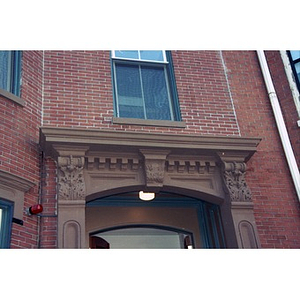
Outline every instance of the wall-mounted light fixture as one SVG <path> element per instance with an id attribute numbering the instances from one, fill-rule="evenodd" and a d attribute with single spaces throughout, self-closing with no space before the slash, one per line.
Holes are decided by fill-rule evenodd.
<path id="1" fill-rule="evenodd" d="M 154 199 L 155 197 L 155 193 L 147 192 L 140 191 L 139 194 L 139 198 L 144 201 L 150 201 Z"/>
<path id="2" fill-rule="evenodd" d="M 43 206 L 41 204 L 38 204 L 34 205 L 30 207 L 26 210 L 28 215 L 36 215 L 42 212 L 43 210 Z"/>

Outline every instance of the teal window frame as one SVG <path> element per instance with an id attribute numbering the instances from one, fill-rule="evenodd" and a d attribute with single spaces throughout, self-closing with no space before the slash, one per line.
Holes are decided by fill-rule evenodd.
<path id="1" fill-rule="evenodd" d="M 13 202 L 2 199 L 0 199 L 0 208 L 1 212 L 0 225 L 0 249 L 10 248 L 11 235 L 13 216 L 13 212 L 14 204 Z"/>
<path id="2" fill-rule="evenodd" d="M 5 82 L 5 84 L 0 82 L 0 89 L 6 90 L 7 91 L 19 97 L 20 97 L 21 83 L 21 66 L 22 52 L 20 51 L 0 51 L 0 54 L 5 52 L 6 55 L 7 53 L 7 70 L 4 70 L 6 71 L 0 69 L 1 75 Z"/>
<path id="3" fill-rule="evenodd" d="M 112 50 L 111 53 L 112 82 L 113 87 L 114 107 L 114 116 L 118 118 L 134 118 L 144 120 L 158 120 L 177 121 L 181 121 L 181 117 L 178 96 L 172 58 L 171 51 L 162 51 L 163 55 L 161 60 L 149 59 L 142 59 L 140 54 L 138 58 L 133 58 L 119 57 L 115 55 L 116 50 Z M 117 88 L 118 84 L 117 79 L 116 65 L 121 66 L 136 67 L 143 68 L 141 67 L 150 68 L 164 68 L 165 79 L 166 85 L 166 91 L 168 95 L 169 106 L 170 112 L 170 118 L 148 118 L 147 116 L 146 109 L 144 109 L 144 117 L 138 116 L 123 116 L 120 114 Z M 153 107 L 158 111 L 161 109 L 158 107 Z M 144 106 L 146 106 L 144 97 L 143 99 Z M 139 53 L 143 51 L 137 50 Z"/>
<path id="4" fill-rule="evenodd" d="M 297 68 L 299 71 L 300 67 L 300 58 L 299 51 L 300 53 L 299 49 L 298 51 L 287 51 L 288 55 L 291 65 L 292 70 L 294 75 L 295 80 L 299 93 L 300 91 L 300 73 L 297 73 Z M 298 52 L 299 57 L 295 57 L 295 55 L 293 55 L 293 52 L 297 53 Z"/>

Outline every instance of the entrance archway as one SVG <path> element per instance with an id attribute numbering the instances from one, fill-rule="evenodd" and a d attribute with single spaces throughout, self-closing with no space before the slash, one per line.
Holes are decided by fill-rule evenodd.
<path id="1" fill-rule="evenodd" d="M 245 180 L 246 168 L 246 163 L 255 152 L 260 139 L 252 138 L 199 136 L 170 134 L 164 134 L 86 129 L 56 128 L 41 128 L 41 145 L 47 155 L 51 155 L 57 162 L 58 184 L 58 248 L 88 248 L 89 238 L 86 228 L 88 221 L 86 217 L 87 203 L 93 200 L 122 193 L 143 190 L 159 194 L 165 192 L 182 195 L 202 200 L 213 205 L 218 205 L 223 223 L 224 234 L 227 248 L 256 248 L 260 247 L 254 216 L 250 191 Z"/>

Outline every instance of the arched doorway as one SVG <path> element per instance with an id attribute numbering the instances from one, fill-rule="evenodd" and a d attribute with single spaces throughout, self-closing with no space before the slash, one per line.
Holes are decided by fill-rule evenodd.
<path id="1" fill-rule="evenodd" d="M 94 200 L 122 193 L 143 190 L 154 192 L 158 195 L 169 192 L 195 198 L 198 203 L 203 203 L 200 210 L 203 214 L 202 225 L 198 228 L 206 228 L 206 233 L 201 229 L 195 241 L 195 248 L 214 248 L 223 247 L 222 238 L 218 237 L 221 231 L 218 227 L 218 220 L 221 215 L 227 248 L 256 248 L 260 247 L 253 209 L 254 205 L 251 199 L 251 192 L 246 182 L 246 163 L 255 152 L 260 139 L 255 138 L 204 136 L 122 131 L 62 128 L 41 128 L 41 145 L 47 155 L 52 156 L 57 162 L 58 216 L 58 248 L 88 248 L 90 233 L 113 226 L 121 226 L 125 224 L 93 224 L 91 220 L 104 220 L 123 210 L 134 210 L 129 206 L 106 207 L 107 213 L 97 218 L 105 209 L 102 207 L 89 207 Z M 155 211 L 163 214 L 174 209 L 161 207 Z M 151 220 L 147 223 L 145 219 L 136 220 L 136 223 L 153 225 Z M 149 207 L 145 216 L 156 209 Z M 141 207 L 137 204 L 135 211 L 143 211 Z M 178 225 L 163 224 L 167 226 L 178 228 Z M 171 220 L 165 216 L 161 220 Z M 190 209 L 192 207 L 186 207 L 179 210 Z M 95 213 L 96 217 L 88 215 Z M 156 199 L 153 203 L 160 203 Z"/>
<path id="2" fill-rule="evenodd" d="M 91 237 L 98 237 L 107 242 L 110 248 L 122 249 L 127 248 L 142 248 L 146 249 L 153 248 L 159 249 L 164 248 L 170 249 L 189 248 L 188 246 L 195 248 L 225 248 L 226 246 L 219 206 L 208 202 L 178 194 L 163 192 L 156 194 L 155 200 L 149 201 L 143 201 L 139 199 L 138 192 L 130 192 L 99 198 L 87 203 L 86 212 L 86 236 Z M 91 243 L 91 239 L 89 239 L 91 249 Z"/>

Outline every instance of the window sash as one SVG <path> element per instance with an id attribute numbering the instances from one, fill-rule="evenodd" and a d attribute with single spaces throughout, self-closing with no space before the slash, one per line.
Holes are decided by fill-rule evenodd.
<path id="1" fill-rule="evenodd" d="M 1 88 L 7 91 L 16 95 L 16 96 L 20 96 L 20 86 L 21 58 L 21 52 L 19 51 L 0 51 L 0 88 Z"/>
<path id="2" fill-rule="evenodd" d="M 0 199 L 0 248 L 9 248 L 10 246 L 11 231 L 13 215 L 13 203 L 8 201 L 5 201 Z"/>
<path id="3" fill-rule="evenodd" d="M 2 218 L 3 210 L 0 206 L 0 232 L 1 234 L 1 230 L 3 226 L 2 223 Z"/>
<path id="4" fill-rule="evenodd" d="M 290 61 L 292 70 L 294 74 L 297 87 L 300 92 L 300 50 L 296 50 L 298 51 L 287 51 Z"/>
<path id="5" fill-rule="evenodd" d="M 115 59 L 135 61 L 142 61 L 147 62 L 162 63 L 166 64 L 168 63 L 166 55 L 166 51 L 162 50 L 137 50 L 133 51 L 121 50 L 113 50 L 112 53 L 112 58 Z M 146 54 L 146 52 L 149 54 L 156 52 L 161 52 L 161 59 L 157 59 L 145 58 Z M 121 53 L 121 52 L 123 52 L 123 57 Z M 126 53 L 128 54 L 126 57 Z"/>
<path id="6" fill-rule="evenodd" d="M 295 72 L 298 78 L 298 79 L 300 83 L 300 62 L 299 62 L 294 65 L 295 69 Z"/>
<path id="7" fill-rule="evenodd" d="M 118 118 L 126 118 L 141 119 L 146 120 L 146 117 L 134 116 L 123 116 L 120 113 L 119 105 L 117 81 L 116 68 L 116 64 L 122 64 L 130 66 L 136 66 L 141 65 L 141 69 L 143 66 L 154 67 L 164 67 L 164 81 L 166 85 L 166 91 L 168 95 L 168 101 L 169 105 L 168 110 L 171 116 L 166 118 L 162 114 L 158 117 L 147 118 L 147 120 L 155 120 L 178 121 L 181 119 L 180 115 L 180 111 L 176 86 L 176 82 L 174 72 L 172 66 L 172 60 L 171 53 L 164 50 L 160 50 L 163 55 L 163 61 L 154 60 L 138 59 L 131 58 L 123 58 L 117 57 L 116 52 L 118 50 L 111 50 L 111 59 L 113 91 L 114 99 L 114 115 Z M 137 49 L 135 53 L 140 53 Z M 141 52 L 144 50 L 140 50 Z M 141 58 L 141 56 L 138 57 Z"/>
<path id="8" fill-rule="evenodd" d="M 298 51 L 290 51 L 291 58 L 293 61 L 300 60 L 300 50 L 296 50 Z"/>
<path id="9" fill-rule="evenodd" d="M 154 64 L 130 63 L 130 64 L 116 60 L 113 63 L 115 93 L 116 103 L 116 117 L 129 117 L 127 116 L 122 116 L 120 110 L 120 105 L 122 105 L 120 88 L 118 80 L 118 66 L 122 66 L 130 68 L 134 68 L 139 72 L 136 75 L 139 86 L 135 88 L 140 90 L 140 97 L 136 97 L 136 100 L 132 95 L 128 102 L 132 101 L 132 106 L 136 108 L 139 107 L 141 111 L 137 113 L 137 115 L 131 117 L 136 118 L 162 120 L 174 120 L 174 115 L 172 99 L 170 89 L 168 76 L 166 66 Z M 145 82 L 145 76 L 146 70 L 152 69 L 163 70 L 164 82 L 161 81 L 161 89 L 163 88 L 166 96 L 167 100 L 157 98 L 149 101 L 149 86 Z M 162 107 L 158 105 L 155 106 L 151 117 L 151 102 L 153 105 L 154 101 L 157 105 L 159 102 Z M 161 118 L 156 116 L 159 113 L 164 113 L 164 117 Z M 147 95 L 144 94 L 148 89 Z M 169 109 L 167 111 L 161 108 Z M 122 101 L 126 101 L 125 97 Z"/>
<path id="10" fill-rule="evenodd" d="M 0 88 L 1 88 L 5 90 L 10 91 L 11 81 L 11 64 L 12 66 L 11 57 L 11 51 L 0 51 Z"/>

